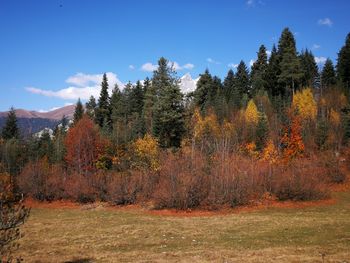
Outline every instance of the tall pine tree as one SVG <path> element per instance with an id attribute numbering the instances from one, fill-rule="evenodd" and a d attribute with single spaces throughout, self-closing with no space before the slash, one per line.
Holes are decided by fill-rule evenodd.
<path id="1" fill-rule="evenodd" d="M 106 73 L 104 73 L 101 85 L 100 98 L 99 96 L 98 104 L 96 112 L 96 123 L 101 127 L 103 127 L 108 128 L 105 126 L 110 126 L 111 122 L 111 121 L 110 98 L 108 92 L 108 87 L 109 87 Z"/>
<path id="2" fill-rule="evenodd" d="M 158 138 L 159 142 L 162 147 L 180 147 L 182 137 L 185 131 L 184 126 L 184 117 L 183 96 L 180 90 L 173 68 L 168 66 L 168 62 L 165 58 L 161 57 L 158 62 L 158 69 L 153 73 L 152 84 L 158 92 L 159 96 L 155 106 L 154 119 L 154 135 Z"/>
<path id="3" fill-rule="evenodd" d="M 76 105 L 75 110 L 73 117 L 73 125 L 74 125 L 82 118 L 84 113 L 84 109 L 82 104 L 80 98 L 79 98 Z"/>
<path id="4" fill-rule="evenodd" d="M 267 90 L 270 97 L 275 97 L 281 95 L 282 92 L 278 84 L 278 75 L 280 74 L 279 61 L 277 50 L 275 45 L 273 45 L 266 72 L 266 80 Z"/>
<path id="5" fill-rule="evenodd" d="M 339 79 L 343 85 L 348 91 L 350 87 L 350 33 L 349 33 L 346 38 L 345 45 L 343 46 L 338 54 L 337 68 L 337 72 Z"/>
<path id="6" fill-rule="evenodd" d="M 97 106 L 96 102 L 95 97 L 91 95 L 88 102 L 86 102 L 85 106 L 86 112 L 89 117 L 94 120 L 96 117 L 95 113 L 96 111 Z"/>
<path id="7" fill-rule="evenodd" d="M 332 61 L 328 58 L 325 63 L 322 70 L 321 75 L 321 84 L 322 89 L 326 88 L 326 89 L 331 86 L 336 84 L 336 76 L 334 68 Z"/>
<path id="8" fill-rule="evenodd" d="M 205 113 L 210 103 L 210 97 L 212 93 L 213 85 L 213 79 L 207 68 L 204 73 L 205 74 L 200 74 L 200 77 L 197 83 L 197 86 L 195 91 L 194 92 L 194 99 L 195 105 L 199 107 L 202 113 Z"/>
<path id="9" fill-rule="evenodd" d="M 145 132 L 151 134 L 153 131 L 153 125 L 154 107 L 157 100 L 157 96 L 156 91 L 154 87 L 148 77 L 147 77 L 144 82 L 144 99 L 142 113 L 143 118 L 145 127 Z"/>
<path id="10" fill-rule="evenodd" d="M 19 139 L 20 134 L 19 129 L 17 125 L 17 119 L 15 110 L 12 106 L 8 114 L 5 125 L 2 130 L 2 137 L 4 140 L 8 140 L 13 138 L 15 139 Z"/>
<path id="11" fill-rule="evenodd" d="M 239 106 L 244 95 L 250 96 L 250 91 L 251 93 L 250 87 L 250 83 L 249 72 L 247 67 L 245 63 L 241 60 L 237 68 L 236 79 L 236 89 L 234 101 L 236 106 Z"/>
<path id="12" fill-rule="evenodd" d="M 298 87 L 298 84 L 303 76 L 301 68 L 300 61 L 297 55 L 295 39 L 291 31 L 287 27 L 283 31 L 279 40 L 278 53 L 280 60 L 279 64 L 281 72 L 278 77 L 278 81 L 282 88 L 284 88 L 283 95 L 290 103 L 292 96 Z"/>
<path id="13" fill-rule="evenodd" d="M 300 59 L 302 72 L 301 85 L 304 87 L 313 87 L 313 86 L 315 79 L 318 75 L 318 68 L 313 55 L 312 52 L 307 49 L 304 51 L 302 51 L 299 57 Z"/>
<path id="14" fill-rule="evenodd" d="M 267 65 L 268 67 L 267 60 L 267 56 L 266 49 L 264 45 L 261 45 L 257 54 L 258 56 L 257 60 L 253 63 L 252 67 L 251 76 L 252 87 L 251 94 L 250 92 L 251 97 L 255 96 L 258 92 L 259 91 L 264 91 L 267 85 L 266 77 Z"/>

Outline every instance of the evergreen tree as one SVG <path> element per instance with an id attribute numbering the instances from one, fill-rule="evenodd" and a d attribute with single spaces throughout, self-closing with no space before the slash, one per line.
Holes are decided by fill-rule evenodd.
<path id="1" fill-rule="evenodd" d="M 328 136 L 328 125 L 325 119 L 321 118 L 317 123 L 316 135 L 315 140 L 316 144 L 318 147 L 318 149 L 323 150 L 325 146 Z"/>
<path id="2" fill-rule="evenodd" d="M 38 155 L 39 155 L 39 158 L 46 156 L 50 162 L 53 162 L 54 158 L 54 146 L 52 142 L 50 134 L 48 130 L 44 130 L 44 132 L 43 132 L 38 140 L 38 147 L 34 150 L 36 150 Z"/>
<path id="3" fill-rule="evenodd" d="M 342 120 L 343 134 L 343 142 L 344 144 L 348 144 L 350 139 L 350 110 L 349 108 L 346 108 L 342 109 Z"/>
<path id="4" fill-rule="evenodd" d="M 346 38 L 345 45 L 343 46 L 338 54 L 337 69 L 337 73 L 339 78 L 341 82 L 344 86 L 345 88 L 349 89 L 350 85 L 350 33 L 349 33 Z"/>
<path id="5" fill-rule="evenodd" d="M 336 84 L 336 76 L 334 68 L 332 61 L 328 58 L 325 63 L 322 70 L 321 77 L 321 82 L 322 88 L 327 88 L 331 86 Z"/>
<path id="6" fill-rule="evenodd" d="M 9 111 L 5 125 L 2 130 L 2 137 L 4 140 L 8 140 L 13 138 L 15 139 L 19 139 L 20 135 L 18 126 L 17 125 L 17 119 L 15 110 L 12 106 L 10 110 L 11 111 Z"/>
<path id="7" fill-rule="evenodd" d="M 218 119 L 221 122 L 225 116 L 225 109 L 226 103 L 223 85 L 220 78 L 214 75 L 213 80 L 212 87 L 209 94 L 209 101 L 208 108 L 212 108 L 214 109 Z"/>
<path id="8" fill-rule="evenodd" d="M 248 69 L 245 63 L 241 60 L 237 68 L 236 79 L 236 87 L 237 91 L 235 93 L 235 98 L 234 98 L 236 106 L 238 101 L 241 102 L 242 99 L 244 94 L 248 94 L 246 95 L 250 96 L 250 91 L 251 93 L 250 86 L 250 82 Z"/>
<path id="9" fill-rule="evenodd" d="M 291 95 L 294 93 L 298 86 L 298 83 L 301 79 L 303 75 L 301 69 L 300 61 L 297 55 L 295 39 L 291 31 L 287 27 L 283 31 L 279 40 L 278 53 L 280 60 L 279 64 L 281 72 L 278 76 L 278 81 L 280 85 L 284 88 L 283 95 L 285 99 L 291 100 Z"/>
<path id="10" fill-rule="evenodd" d="M 148 77 L 147 77 L 144 82 L 144 99 L 142 113 L 143 118 L 145 127 L 145 132 L 151 134 L 153 130 L 153 124 L 154 106 L 157 100 L 156 92 L 154 87 L 151 83 Z"/>
<path id="11" fill-rule="evenodd" d="M 197 83 L 197 86 L 195 91 L 194 92 L 194 99 L 195 105 L 199 107 L 203 114 L 206 110 L 207 106 L 208 106 L 210 97 L 212 93 L 211 91 L 213 88 L 213 79 L 207 68 L 204 73 L 205 74 L 200 74 L 200 77 Z"/>
<path id="12" fill-rule="evenodd" d="M 184 128 L 184 117 L 183 96 L 180 90 L 173 68 L 168 66 L 168 61 L 163 57 L 158 60 L 158 69 L 153 73 L 152 84 L 159 93 L 159 97 L 155 105 L 154 120 L 154 135 L 158 138 L 159 142 L 162 147 L 180 147 L 182 137 L 185 131 Z"/>
<path id="13" fill-rule="evenodd" d="M 264 149 L 266 145 L 268 140 L 268 136 L 269 130 L 268 122 L 266 114 L 260 111 L 259 111 L 257 128 L 256 129 L 256 146 L 258 151 L 260 151 Z"/>
<path id="14" fill-rule="evenodd" d="M 108 87 L 109 87 L 106 73 L 104 73 L 101 85 L 101 90 L 96 113 L 96 123 L 101 127 L 105 126 L 109 126 L 111 121 L 110 99 L 108 92 Z"/>
<path id="15" fill-rule="evenodd" d="M 117 84 L 113 88 L 110 104 L 111 108 L 111 113 L 112 125 L 113 131 L 112 142 L 118 146 L 123 143 L 125 143 L 129 140 L 130 136 L 128 129 L 129 114 L 128 111 L 129 110 L 127 98 L 129 95 L 131 89 L 131 85 L 129 82 L 124 89 L 122 93 Z"/>
<path id="16" fill-rule="evenodd" d="M 279 88 L 278 81 L 278 75 L 280 74 L 279 61 L 277 50 L 274 44 L 273 46 L 266 72 L 266 84 L 268 93 L 270 97 L 275 97 L 281 95 L 282 93 L 281 89 Z"/>
<path id="17" fill-rule="evenodd" d="M 144 101 L 144 93 L 142 85 L 140 81 L 137 81 L 137 82 L 134 88 L 132 89 L 130 101 L 131 105 L 131 108 L 132 112 L 135 112 L 140 115 L 142 114 L 143 105 Z"/>
<path id="18" fill-rule="evenodd" d="M 110 103 L 111 111 L 111 117 L 113 124 L 119 120 L 123 115 L 123 107 L 122 94 L 117 84 L 116 83 L 112 92 Z"/>
<path id="19" fill-rule="evenodd" d="M 86 112 L 89 117 L 94 120 L 96 117 L 96 110 L 97 106 L 96 102 L 95 97 L 91 95 L 88 102 L 85 105 Z"/>
<path id="20" fill-rule="evenodd" d="M 251 97 L 255 96 L 258 92 L 260 90 L 265 90 L 267 84 L 266 77 L 267 65 L 268 67 L 267 60 L 267 56 L 266 49 L 264 45 L 261 45 L 257 54 L 258 56 L 257 60 L 253 63 L 251 74 L 252 87 L 251 94 L 250 92 Z"/>
<path id="21" fill-rule="evenodd" d="M 84 113 L 84 111 L 83 106 L 80 99 L 78 99 L 75 109 L 75 111 L 73 117 L 73 124 L 75 125 L 82 117 Z"/>
<path id="22" fill-rule="evenodd" d="M 304 87 L 313 87 L 313 85 L 315 81 L 315 79 L 318 75 L 318 68 L 313 55 L 312 52 L 307 49 L 301 53 L 299 57 L 300 59 L 301 67 L 303 75 L 301 79 L 301 85 Z"/>
<path id="23" fill-rule="evenodd" d="M 235 77 L 234 73 L 232 69 L 230 69 L 227 74 L 227 75 L 224 80 L 223 87 L 226 100 L 226 101 L 229 105 L 232 101 L 232 99 L 235 87 Z"/>
<path id="24" fill-rule="evenodd" d="M 129 103 L 131 107 L 131 111 L 130 109 L 131 114 L 132 134 L 132 139 L 144 137 L 143 136 L 145 132 L 144 123 L 142 116 L 143 107 L 144 99 L 144 91 L 142 85 L 140 81 L 137 81 L 136 85 L 131 90 Z"/>

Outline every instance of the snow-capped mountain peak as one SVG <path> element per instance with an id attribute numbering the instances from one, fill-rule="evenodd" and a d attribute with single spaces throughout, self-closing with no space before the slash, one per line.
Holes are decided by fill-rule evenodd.
<path id="1" fill-rule="evenodd" d="M 187 73 L 181 77 L 180 80 L 180 85 L 181 91 L 185 94 L 192 92 L 196 89 L 196 85 L 198 80 L 198 77 L 197 79 L 193 79 L 190 73 Z"/>

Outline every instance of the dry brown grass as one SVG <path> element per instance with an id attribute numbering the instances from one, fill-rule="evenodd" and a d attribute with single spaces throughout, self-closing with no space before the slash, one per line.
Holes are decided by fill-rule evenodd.
<path id="1" fill-rule="evenodd" d="M 29 220 L 23 229 L 25 236 L 21 241 L 21 248 L 19 252 L 27 262 L 182 262 L 322 262 L 322 253 L 326 262 L 350 262 L 350 192 L 340 192 L 335 194 L 336 203 L 319 206 L 293 207 L 287 208 L 273 207 L 246 213 L 231 213 L 223 215 L 191 217 L 171 216 L 164 216 L 147 213 L 140 209 L 114 209 L 106 208 L 101 205 L 90 207 L 73 207 L 67 206 L 54 208 L 47 206 L 33 208 Z"/>

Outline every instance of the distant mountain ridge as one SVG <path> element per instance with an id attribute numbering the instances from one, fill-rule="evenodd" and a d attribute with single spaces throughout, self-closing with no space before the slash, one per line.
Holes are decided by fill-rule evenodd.
<path id="1" fill-rule="evenodd" d="M 70 105 L 50 111 L 46 112 L 30 111 L 22 109 L 15 109 L 16 114 L 17 118 L 37 118 L 55 120 L 61 120 L 65 115 L 70 120 L 73 116 L 75 108 L 75 105 Z M 6 119 L 8 112 L 8 111 L 4 112 L 0 112 L 0 118 L 5 117 Z"/>
<path id="2" fill-rule="evenodd" d="M 53 130 L 60 122 L 64 115 L 68 119 L 72 119 L 75 109 L 75 105 L 69 105 L 52 111 L 46 112 L 31 111 L 20 109 L 15 110 L 17 118 L 19 128 L 23 137 L 27 137 L 31 135 L 39 132 L 46 128 Z M 5 125 L 8 113 L 8 111 L 4 112 L 0 112 L 0 131 L 4 125 Z"/>

